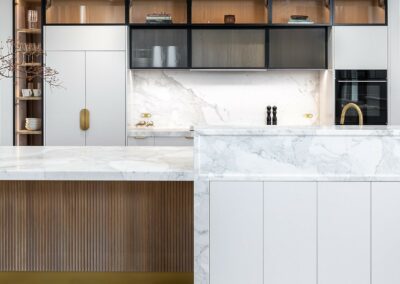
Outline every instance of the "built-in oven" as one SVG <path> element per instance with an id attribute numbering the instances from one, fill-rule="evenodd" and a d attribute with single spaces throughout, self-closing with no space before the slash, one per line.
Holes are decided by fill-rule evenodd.
<path id="1" fill-rule="evenodd" d="M 387 70 L 337 70 L 335 74 L 336 94 L 336 104 L 335 108 L 336 124 L 340 124 L 340 121 L 343 109 L 348 103 L 355 103 L 362 111 L 364 123 L 366 125 L 386 125 L 388 121 L 387 82 Z M 347 111 L 344 124 L 349 125 L 355 125 L 359 123 L 359 115 L 355 108 L 351 108 Z"/>

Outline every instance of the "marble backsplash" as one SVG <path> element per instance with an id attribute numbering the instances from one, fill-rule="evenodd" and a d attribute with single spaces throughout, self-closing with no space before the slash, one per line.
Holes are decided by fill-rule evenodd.
<path id="1" fill-rule="evenodd" d="M 128 126 L 133 128 L 140 119 L 140 114 L 144 112 L 150 112 L 156 128 L 186 128 L 192 125 L 251 125 L 258 126 L 265 125 L 265 109 L 267 105 L 276 105 L 278 109 L 278 125 L 315 125 L 320 123 L 320 71 L 300 71 L 234 72 L 188 71 L 136 71 L 130 71 L 129 90 L 127 101 Z"/>

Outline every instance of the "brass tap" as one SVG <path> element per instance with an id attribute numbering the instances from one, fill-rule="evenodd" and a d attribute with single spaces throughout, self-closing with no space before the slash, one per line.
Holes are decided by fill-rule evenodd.
<path id="1" fill-rule="evenodd" d="M 359 120 L 359 125 L 363 125 L 363 114 L 361 109 L 357 104 L 353 103 L 347 103 L 343 108 L 341 115 L 340 124 L 343 125 L 344 125 L 345 119 L 346 114 L 349 109 L 351 109 L 351 108 L 356 110 L 358 114 Z"/>

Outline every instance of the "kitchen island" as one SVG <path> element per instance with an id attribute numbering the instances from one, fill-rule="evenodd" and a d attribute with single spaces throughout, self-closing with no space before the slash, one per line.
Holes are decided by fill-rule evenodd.
<path id="1" fill-rule="evenodd" d="M 39 275 L 45 280 L 48 274 L 39 274 L 43 272 L 62 272 L 58 278 L 52 278 L 53 283 L 59 281 L 73 281 L 86 276 L 80 272 L 125 272 L 114 277 L 123 283 L 133 282 L 148 283 L 162 282 L 193 283 L 193 149 L 189 147 L 0 147 L 0 272 L 0 282 L 12 283 L 24 275 L 27 282 Z M 105 278 L 113 282 L 108 274 L 97 278 L 96 283 L 105 283 Z M 22 271 L 30 273 L 15 275 L 11 273 Z M 77 283 L 88 283 L 84 279 Z"/>
<path id="2" fill-rule="evenodd" d="M 400 205 L 400 127 L 357 127 L 208 127 L 196 129 L 194 162 L 195 190 L 195 284 L 229 284 L 249 283 L 256 284 L 309 284 L 366 283 L 391 284 L 400 283 Z"/>

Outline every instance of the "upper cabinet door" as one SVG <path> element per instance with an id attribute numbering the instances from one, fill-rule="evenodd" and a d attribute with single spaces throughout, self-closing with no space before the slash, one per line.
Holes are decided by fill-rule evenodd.
<path id="1" fill-rule="evenodd" d="M 238 29 L 234 30 L 226 29 L 194 29 L 192 32 L 192 68 L 219 68 L 223 69 L 238 68 L 249 69 L 256 68 L 265 68 L 265 30 L 261 29 Z"/>
<path id="2" fill-rule="evenodd" d="M 340 283 L 355 284 L 370 284 L 370 263 L 371 259 L 370 246 L 371 242 L 370 235 L 371 231 L 370 220 L 371 209 L 370 208 L 370 183 L 346 182 L 323 182 L 318 184 L 318 284 L 336 284 Z"/>
<path id="3" fill-rule="evenodd" d="M 59 72 L 59 77 L 62 83 L 62 87 L 56 88 L 50 88 L 46 83 L 45 90 L 45 146 L 85 146 L 85 132 L 80 129 L 80 111 L 85 105 L 85 52 L 47 52 L 45 60 L 46 65 L 50 66 Z"/>
<path id="4" fill-rule="evenodd" d="M 210 284 L 241 284 L 245 283 L 258 284 L 263 284 L 263 182 L 212 182 L 210 188 Z"/>
<path id="5" fill-rule="evenodd" d="M 264 185 L 264 284 L 317 284 L 317 278 L 317 183 L 313 182 L 266 182 Z"/>
<path id="6" fill-rule="evenodd" d="M 94 1 L 90 0 L 81 0 L 77 1 L 65 0 L 46 0 L 46 24 L 125 24 L 125 0 L 98 0 Z"/>
<path id="7" fill-rule="evenodd" d="M 384 70 L 388 68 L 388 31 L 387 26 L 346 26 L 340 27 L 336 26 L 334 29 L 334 69 L 348 69 L 352 70 L 367 69 L 382 69 Z"/>
<path id="8" fill-rule="evenodd" d="M 326 69 L 327 65 L 326 32 L 325 28 L 306 27 L 308 28 L 271 28 L 269 31 L 269 64 L 268 68 L 275 69 Z"/>
<path id="9" fill-rule="evenodd" d="M 400 233 L 400 182 L 378 182 L 372 184 L 372 269 L 372 283 L 396 284 L 400 283 Z"/>
<path id="10" fill-rule="evenodd" d="M 86 134 L 86 146 L 125 146 L 125 132 L 126 128 L 125 121 L 125 71 L 126 67 L 125 60 L 125 52 L 117 51 L 113 52 L 109 51 L 105 52 L 86 52 L 86 107 L 90 113 L 90 127 Z"/>
<path id="11" fill-rule="evenodd" d="M 60 50 L 64 51 L 68 50 L 72 51 L 74 50 L 78 51 L 87 50 L 93 51 L 110 50 L 116 51 L 117 50 L 126 51 L 126 26 L 45 26 L 45 47 L 46 51 L 56 50 Z"/>

